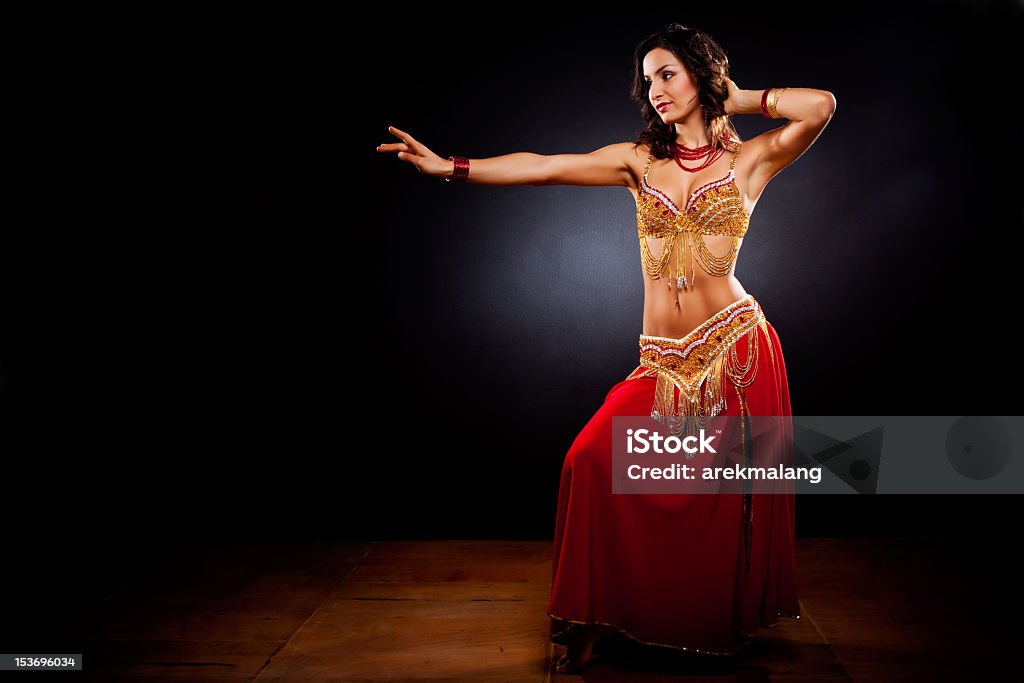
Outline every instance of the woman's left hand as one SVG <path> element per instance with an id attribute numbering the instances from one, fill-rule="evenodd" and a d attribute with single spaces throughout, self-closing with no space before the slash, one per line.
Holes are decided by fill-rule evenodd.
<path id="1" fill-rule="evenodd" d="M 726 80 L 728 91 L 728 96 L 724 104 L 724 109 L 727 115 L 731 115 L 735 113 L 734 108 L 736 101 L 736 96 L 739 91 L 739 89 L 735 82 L 730 79 L 726 78 Z"/>

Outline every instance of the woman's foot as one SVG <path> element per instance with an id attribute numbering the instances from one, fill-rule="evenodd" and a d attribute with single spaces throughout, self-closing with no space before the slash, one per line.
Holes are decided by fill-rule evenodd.
<path id="1" fill-rule="evenodd" d="M 600 640 L 617 631 L 612 626 L 589 624 L 578 626 L 573 637 L 567 647 L 567 653 L 560 658 L 556 665 L 556 671 L 560 673 L 572 673 L 580 671 L 601 657 L 594 653 L 594 647 Z"/>

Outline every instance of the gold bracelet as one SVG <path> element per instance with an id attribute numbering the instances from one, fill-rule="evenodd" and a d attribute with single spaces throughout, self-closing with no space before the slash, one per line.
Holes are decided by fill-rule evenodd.
<path id="1" fill-rule="evenodd" d="M 770 118 L 777 119 L 783 117 L 778 114 L 776 107 L 780 96 L 787 88 L 783 87 L 784 88 L 773 88 L 770 92 L 767 99 L 767 108 Z"/>

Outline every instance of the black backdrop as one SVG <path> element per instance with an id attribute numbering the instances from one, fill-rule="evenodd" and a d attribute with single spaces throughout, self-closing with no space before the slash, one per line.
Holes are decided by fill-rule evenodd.
<path id="1" fill-rule="evenodd" d="M 833 91 L 839 107 L 827 130 L 805 155 L 771 182 L 759 200 L 736 272 L 782 336 L 795 415 L 1003 415 L 1019 412 L 1011 324 L 1016 314 L 1021 132 L 1019 90 L 1010 67 L 1021 16 L 1014 3 L 948 3 L 837 10 L 809 15 L 766 7 L 564 15 L 503 5 L 503 18 L 382 12 L 364 24 L 311 16 L 251 16 L 215 26 L 196 20 L 77 35 L 75 41 L 26 41 L 6 84 L 6 169 L 10 211 L 3 232 L 5 307 L 1 352 L 8 484 L 3 505 L 26 538 L 64 538 L 69 547 L 144 548 L 198 536 L 550 538 L 563 453 L 610 388 L 635 366 L 642 300 L 632 199 L 623 188 L 448 185 L 374 149 L 396 124 L 442 154 L 578 153 L 632 138 L 642 122 L 628 95 L 632 48 L 669 20 L 704 27 L 725 47 L 739 88 L 810 87 Z M 797 535 L 976 534 L 1018 508 L 1010 496 L 811 496 L 798 499 Z M 740 114 L 733 121 L 745 139 L 780 123 Z"/>

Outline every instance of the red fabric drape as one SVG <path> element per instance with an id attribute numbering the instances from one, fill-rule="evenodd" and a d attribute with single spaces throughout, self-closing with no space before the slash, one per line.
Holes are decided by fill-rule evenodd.
<path id="1" fill-rule="evenodd" d="M 553 642 L 566 644 L 565 633 L 572 623 L 607 623 L 637 641 L 705 654 L 731 654 L 757 634 L 759 627 L 774 626 L 779 616 L 799 618 L 794 555 L 794 496 L 791 486 L 777 489 L 783 493 L 752 495 L 753 523 L 749 558 L 743 540 L 742 494 L 612 494 L 612 417 L 649 415 L 657 379 L 642 377 L 620 381 L 609 390 L 602 406 L 580 432 L 566 456 L 561 474 L 554 539 L 551 594 L 548 608 Z M 758 329 L 760 361 L 754 382 L 743 390 L 750 416 L 777 416 L 776 447 L 792 452 L 792 417 L 786 369 L 779 337 L 770 323 Z M 733 384 L 726 382 L 727 415 L 740 415 L 740 401 Z M 746 334 L 734 344 L 741 358 L 748 357 Z"/>

